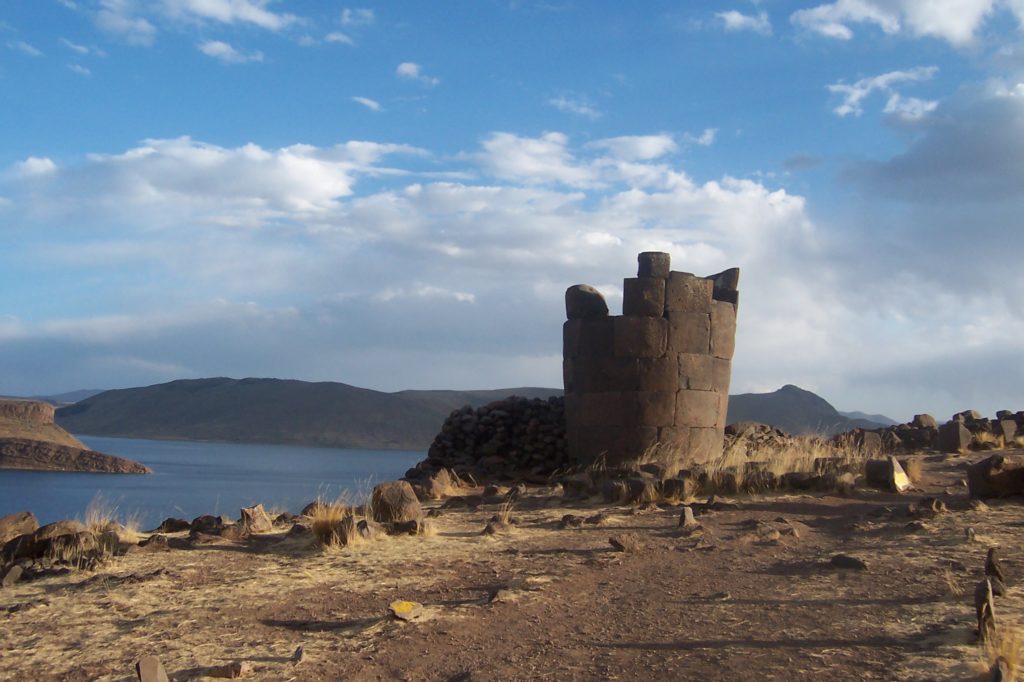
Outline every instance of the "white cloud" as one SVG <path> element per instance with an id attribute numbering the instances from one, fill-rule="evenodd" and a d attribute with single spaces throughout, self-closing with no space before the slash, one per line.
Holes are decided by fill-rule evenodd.
<path id="1" fill-rule="evenodd" d="M 714 143 L 717 136 L 718 128 L 705 128 L 700 135 L 694 135 L 690 133 L 684 133 L 684 140 L 689 144 L 695 144 L 701 146 L 710 146 Z"/>
<path id="2" fill-rule="evenodd" d="M 399 78 L 416 81 L 427 87 L 434 87 L 440 83 L 439 78 L 428 76 L 423 73 L 421 65 L 411 62 L 402 62 L 396 68 L 396 74 Z"/>
<path id="3" fill-rule="evenodd" d="M 547 104 L 561 111 L 583 116 L 595 120 L 601 117 L 602 113 L 585 98 L 562 95 L 551 99 L 547 100 Z"/>
<path id="4" fill-rule="evenodd" d="M 206 41 L 197 45 L 197 48 L 206 55 L 217 59 L 225 63 L 238 64 L 249 62 L 261 62 L 263 59 L 263 53 L 256 51 L 249 53 L 244 53 L 237 50 L 228 43 L 221 41 Z"/>
<path id="5" fill-rule="evenodd" d="M 295 15 L 276 13 L 266 9 L 270 0 L 162 0 L 162 10 L 172 18 L 197 21 L 213 21 L 225 24 L 250 24 L 272 31 L 279 31 L 298 21 Z"/>
<path id="6" fill-rule="evenodd" d="M 677 150 L 678 146 L 671 135 L 664 133 L 657 135 L 635 136 L 623 136 L 603 139 L 588 143 L 588 147 L 607 150 L 617 159 L 628 161 L 645 161 L 654 159 Z"/>
<path id="7" fill-rule="evenodd" d="M 32 57 L 42 57 L 43 53 L 42 51 L 30 44 L 24 41 L 14 41 L 6 43 L 8 48 Z"/>
<path id="8" fill-rule="evenodd" d="M 379 102 L 369 98 L 358 96 L 353 96 L 351 100 L 375 112 L 381 111 L 381 106 Z"/>
<path id="9" fill-rule="evenodd" d="M 330 33 L 325 36 L 324 40 L 329 43 L 340 43 L 352 46 L 355 44 L 352 38 L 345 34 L 344 33 L 335 31 Z"/>
<path id="10" fill-rule="evenodd" d="M 129 0 L 100 0 L 100 8 L 95 17 L 97 27 L 106 32 L 129 44 L 147 46 L 154 42 L 157 31 L 156 27 L 145 18 L 138 15 L 135 4 Z"/>
<path id="11" fill-rule="evenodd" d="M 77 44 L 65 38 L 61 38 L 60 41 L 63 44 L 68 48 L 80 54 L 85 55 L 89 54 L 92 51 L 87 46 Z"/>
<path id="12" fill-rule="evenodd" d="M 362 8 L 345 8 L 342 12 L 340 20 L 342 25 L 347 26 L 359 26 L 372 24 L 375 20 L 374 10 Z"/>
<path id="13" fill-rule="evenodd" d="M 761 12 L 756 15 L 747 15 L 735 10 L 715 13 L 715 16 L 722 22 L 723 28 L 727 31 L 751 31 L 763 35 L 771 35 L 772 31 L 771 23 L 766 12 Z"/>
<path id="14" fill-rule="evenodd" d="M 909 123 L 918 122 L 936 109 L 939 101 L 908 97 L 904 97 L 897 93 L 892 93 L 889 98 L 883 111 L 894 116 L 901 121 Z"/>
<path id="15" fill-rule="evenodd" d="M 50 158 L 44 157 L 33 157 L 31 156 L 23 161 L 14 164 L 14 170 L 16 174 L 22 177 L 29 177 L 47 175 L 56 171 L 58 167 Z"/>
<path id="16" fill-rule="evenodd" d="M 833 109 L 834 113 L 842 117 L 850 115 L 860 116 L 863 112 L 863 101 L 874 92 L 878 91 L 895 94 L 894 86 L 900 83 L 928 81 L 938 72 L 937 66 L 918 67 L 908 70 L 900 70 L 861 79 L 851 84 L 838 83 L 827 85 L 828 91 L 841 95 L 843 102 Z M 916 108 L 921 116 L 934 107 L 934 104 L 920 100 L 911 101 L 898 99 L 894 102 L 890 96 L 890 103 L 893 107 L 893 112 L 899 113 L 901 102 L 904 113 Z M 886 112 L 891 113 L 887 104 Z"/>
<path id="17" fill-rule="evenodd" d="M 999 7 L 1006 6 L 1014 10 L 1020 18 L 1024 16 L 1013 0 L 839 0 L 794 12 L 789 19 L 793 24 L 830 38 L 849 40 L 854 36 L 852 25 L 871 24 L 890 35 L 905 31 L 916 37 L 928 36 L 944 40 L 956 46 L 963 46 L 973 42 L 977 32 L 986 19 Z"/>
<path id="18" fill-rule="evenodd" d="M 92 75 L 91 70 L 85 67 L 78 64 L 68 64 L 67 68 L 73 72 L 79 75 L 88 77 Z"/>
<path id="19" fill-rule="evenodd" d="M 0 376 L 6 384 L 52 381 L 74 385 L 150 383 L 181 375 L 280 376 L 336 380 L 382 388 L 522 385 L 558 385 L 562 295 L 567 285 L 586 281 L 618 292 L 617 279 L 633 274 L 639 250 L 670 251 L 675 269 L 706 274 L 736 265 L 744 269 L 734 391 L 797 382 L 849 407 L 909 413 L 1010 407 L 1024 378 L 1018 358 L 1024 349 L 1024 281 L 1018 269 L 1019 221 L 1024 194 L 1022 94 L 1012 84 L 965 104 L 944 103 L 924 121 L 905 154 L 862 168 L 851 178 L 878 214 L 812 223 L 805 198 L 751 179 L 695 180 L 670 155 L 681 142 L 666 134 L 622 136 L 579 145 L 555 131 L 534 138 L 494 132 L 476 149 L 448 162 L 469 181 L 436 181 L 405 166 L 384 166 L 415 148 L 355 141 L 332 147 L 226 148 L 187 139 L 153 140 L 116 154 L 94 154 L 75 166 L 51 167 L 42 183 L 11 173 L 0 179 L 0 193 L 11 198 L 3 224 L 22 235 L 0 254 L 0 265 L 23 264 L 40 297 L 60 295 L 57 273 L 70 273 L 111 309 L 78 320 L 0 321 Z M 114 367 L 102 358 L 136 358 L 136 369 Z M 868 240 L 878 245 L 870 258 L 850 258 Z M 981 375 L 986 396 L 969 391 Z M 877 202 L 887 191 L 897 204 Z"/>

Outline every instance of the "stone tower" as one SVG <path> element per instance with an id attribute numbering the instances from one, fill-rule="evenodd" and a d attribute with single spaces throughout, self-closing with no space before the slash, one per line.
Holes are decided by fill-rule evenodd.
<path id="1" fill-rule="evenodd" d="M 707 277 L 670 271 L 670 255 L 658 252 L 639 253 L 638 277 L 624 279 L 623 316 L 610 316 L 602 295 L 590 286 L 576 285 L 566 291 L 567 320 L 563 330 L 563 367 L 568 451 L 570 462 L 585 466 L 603 457 L 609 467 L 633 460 L 655 443 L 676 449 L 684 462 L 702 462 L 721 454 L 727 409 L 738 300 L 738 267 Z"/>

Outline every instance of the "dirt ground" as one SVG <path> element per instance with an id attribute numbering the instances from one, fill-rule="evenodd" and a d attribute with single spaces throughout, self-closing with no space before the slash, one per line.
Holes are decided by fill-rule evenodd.
<path id="1" fill-rule="evenodd" d="M 134 664 L 142 655 L 157 654 L 173 680 L 203 679 L 212 666 L 247 660 L 257 680 L 760 680 L 783 679 L 872 680 L 987 680 L 974 628 L 973 587 L 982 576 L 987 547 L 998 545 L 1010 584 L 1009 594 L 995 602 L 999 629 L 1009 633 L 1024 624 L 1024 592 L 1014 581 L 1024 574 L 1024 508 L 1019 501 L 993 501 L 982 511 L 969 507 L 962 466 L 983 456 L 930 456 L 922 484 L 903 496 L 861 489 L 847 497 L 827 494 L 742 496 L 722 500 L 737 505 L 698 515 L 703 530 L 688 534 L 677 529 L 680 508 L 667 505 L 646 509 L 564 501 L 537 488 L 513 512 L 518 526 L 506 535 L 484 536 L 480 532 L 497 507 L 442 511 L 433 536 L 387 538 L 337 550 L 315 550 L 306 542 L 265 537 L 253 546 L 226 544 L 119 557 L 98 570 L 43 579 L 0 590 L 0 678 L 7 680 L 135 680 Z M 930 495 L 942 500 L 950 510 L 925 520 L 908 515 L 907 504 Z M 389 603 L 399 598 L 423 603 L 424 613 L 412 623 L 387 618 Z M 590 516 L 602 511 L 605 522 L 561 530 L 557 523 L 567 512 Z M 624 553 L 611 548 L 609 537 L 628 532 L 639 535 L 641 549 Z M 867 571 L 835 569 L 828 562 L 837 552 L 855 556 L 867 563 Z M 305 658 L 296 665 L 291 655 L 302 645 Z"/>

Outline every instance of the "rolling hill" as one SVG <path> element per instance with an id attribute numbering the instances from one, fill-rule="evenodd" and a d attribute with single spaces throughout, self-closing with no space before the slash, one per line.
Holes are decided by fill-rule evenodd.
<path id="1" fill-rule="evenodd" d="M 510 395 L 545 398 L 563 393 L 559 388 L 516 388 L 478 391 L 414 390 L 386 393 L 334 382 L 313 383 L 293 380 L 212 378 L 176 381 L 145 387 L 106 391 L 57 410 L 57 422 L 69 431 L 79 434 L 157 439 L 294 444 L 329 447 L 426 450 L 450 411 L 468 404 L 477 407 Z M 835 433 L 856 427 L 877 428 L 882 424 L 843 416 L 821 397 L 791 385 L 772 393 L 735 395 L 730 398 L 729 423 L 744 420 L 766 422 L 791 433 Z"/>
<path id="2" fill-rule="evenodd" d="M 312 383 L 293 380 L 212 378 L 193 380 L 182 380 L 146 387 L 107 391 L 57 410 L 57 421 L 68 430 L 80 434 L 146 438 L 289 444 L 350 448 L 426 449 L 451 410 L 467 404 L 478 406 L 507 396 L 544 397 L 560 393 L 557 389 L 523 388 L 483 391 L 406 391 L 387 393 L 331 382 Z"/>

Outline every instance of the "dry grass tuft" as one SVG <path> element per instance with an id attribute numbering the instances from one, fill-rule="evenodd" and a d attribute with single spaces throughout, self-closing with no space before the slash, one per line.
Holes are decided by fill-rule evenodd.
<path id="1" fill-rule="evenodd" d="M 1005 447 L 1005 441 L 1003 435 L 994 434 L 987 431 L 980 431 L 974 434 L 974 441 L 980 445 L 993 445 L 997 448 L 1001 448 Z"/>
<path id="2" fill-rule="evenodd" d="M 1014 438 L 1013 443 L 1015 447 L 1020 448 L 1024 448 L 1024 435 L 1020 435 Z"/>
<path id="3" fill-rule="evenodd" d="M 98 536 L 111 531 L 117 534 L 121 542 L 128 544 L 136 543 L 141 538 L 140 531 L 140 521 L 137 513 L 128 514 L 122 517 L 118 515 L 119 508 L 100 494 L 97 494 L 86 507 L 83 523 L 87 530 Z"/>
<path id="4" fill-rule="evenodd" d="M 310 514 L 312 521 L 311 531 L 313 536 L 315 545 L 321 548 L 346 546 L 358 535 L 355 531 L 355 523 L 353 509 L 342 496 L 333 501 L 328 501 L 318 498 L 314 507 Z"/>
<path id="5" fill-rule="evenodd" d="M 943 572 L 943 581 L 948 594 L 956 599 L 961 598 L 964 594 L 964 589 L 957 581 L 952 571 L 947 567 Z"/>
<path id="6" fill-rule="evenodd" d="M 515 501 L 511 499 L 506 499 L 498 508 L 496 515 L 500 523 L 507 525 L 511 524 L 512 513 L 515 503 Z"/>
<path id="7" fill-rule="evenodd" d="M 981 644 L 980 658 L 987 671 L 1001 658 L 1006 661 L 1010 672 L 1010 680 L 1015 680 L 1020 670 L 1021 659 L 1024 658 L 1024 633 L 1020 628 L 1012 627 L 997 628 L 996 634 Z"/>

